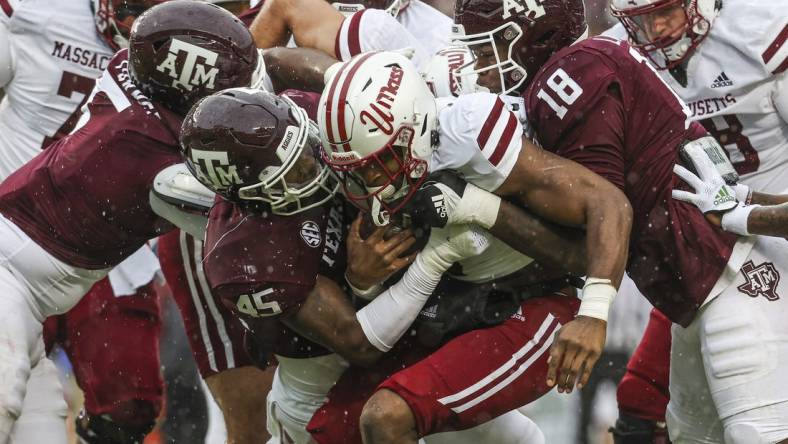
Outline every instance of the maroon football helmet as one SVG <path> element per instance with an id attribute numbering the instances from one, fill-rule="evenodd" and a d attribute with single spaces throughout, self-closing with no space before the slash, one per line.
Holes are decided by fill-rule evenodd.
<path id="1" fill-rule="evenodd" d="M 263 60 L 250 33 L 244 24 L 229 12 L 218 6 L 198 1 L 174 0 L 153 7 L 141 15 L 133 24 L 129 47 L 129 72 L 136 85 L 151 99 L 184 116 L 193 104 L 199 99 L 215 92 L 234 87 L 257 87 L 262 83 L 264 72 Z"/>
<path id="2" fill-rule="evenodd" d="M 456 41 L 469 47 L 477 56 L 481 50 L 492 51 L 494 62 L 481 67 L 478 60 L 472 73 L 480 75 L 497 68 L 500 78 L 502 93 L 520 92 L 527 86 L 532 76 L 555 52 L 570 45 L 584 36 L 587 31 L 583 0 L 455 0 Z M 463 82 L 469 74 L 457 72 Z M 496 43 L 505 47 L 506 52 L 500 51 Z"/>
<path id="3" fill-rule="evenodd" d="M 337 192 L 339 185 L 326 166 L 319 161 L 320 140 L 315 124 L 310 121 L 305 111 L 286 97 L 280 97 L 264 91 L 247 88 L 232 88 L 201 99 L 184 119 L 180 139 L 183 156 L 188 167 L 198 180 L 213 191 L 235 202 L 265 202 L 274 214 L 291 215 L 322 204 Z"/>
<path id="4" fill-rule="evenodd" d="M 131 22 L 139 16 L 146 10 L 153 6 L 167 0 L 92 0 L 91 6 L 94 14 L 94 20 L 98 33 L 109 46 L 116 51 L 122 48 L 128 47 L 128 41 L 130 34 L 131 26 Z"/>

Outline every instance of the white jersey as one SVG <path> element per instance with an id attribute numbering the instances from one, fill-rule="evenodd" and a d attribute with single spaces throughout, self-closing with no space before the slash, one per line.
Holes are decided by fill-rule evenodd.
<path id="1" fill-rule="evenodd" d="M 431 6 L 419 0 L 411 0 L 409 4 L 403 9 L 399 13 L 396 18 L 417 40 L 423 44 L 429 55 L 433 55 L 442 49 L 450 45 L 450 37 L 453 24 L 452 19 Z"/>
<path id="2" fill-rule="evenodd" d="M 513 169 L 522 147 L 523 127 L 519 118 L 498 95 L 487 93 L 473 93 L 454 98 L 445 98 L 438 101 L 440 110 L 438 114 L 440 144 L 432 154 L 429 164 L 430 171 L 453 170 L 459 173 L 465 180 L 491 192 L 495 191 L 505 180 Z M 490 246 L 483 254 L 460 261 L 463 274 L 454 278 L 478 283 L 485 282 L 511 274 L 530 264 L 533 259 L 518 252 L 494 237 Z"/>
<path id="3" fill-rule="evenodd" d="M 788 13 L 774 3 L 760 0 L 726 0 L 708 35 L 691 55 L 686 65 L 688 82 L 686 88 L 678 83 L 667 70 L 657 71 L 688 105 L 693 120 L 700 122 L 726 149 L 743 182 L 756 189 L 772 193 L 780 193 L 788 188 L 788 175 L 784 172 L 788 165 L 788 79 L 785 72 L 788 67 Z M 625 29 L 619 23 L 604 34 L 621 39 L 628 38 Z"/>
<path id="4" fill-rule="evenodd" d="M 8 0 L 2 1 L 10 7 L 0 9 L 0 20 L 8 30 L 8 39 L 0 40 L 0 45 L 8 45 L 8 52 L 1 51 L 11 60 L 0 60 L 0 66 L 12 68 L 10 80 L 3 86 L 6 95 L 0 104 L 0 178 L 5 178 L 38 153 L 53 137 L 68 134 L 74 122 L 67 122 L 93 88 L 95 81 L 107 64 L 113 52 L 99 36 L 95 28 L 89 0 L 72 0 L 56 3 L 43 0 L 23 0 L 12 3 Z"/>
<path id="5" fill-rule="evenodd" d="M 336 37 L 336 57 L 345 62 L 360 53 L 378 50 L 394 51 L 409 48 L 413 51 L 412 59 L 415 65 L 420 68 L 426 64 L 432 54 L 448 45 L 452 21 L 440 12 L 419 0 L 414 0 L 395 18 L 385 11 L 376 9 L 363 9 L 346 17 Z"/>

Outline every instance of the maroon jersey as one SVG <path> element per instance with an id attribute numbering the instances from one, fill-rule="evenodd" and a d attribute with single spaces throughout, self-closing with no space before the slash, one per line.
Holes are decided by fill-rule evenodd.
<path id="1" fill-rule="evenodd" d="M 12 221 L 45 250 L 63 262 L 86 269 L 100 269 L 115 266 L 147 242 L 173 227 L 155 214 L 148 204 L 149 190 L 157 173 L 165 167 L 180 161 L 178 138 L 182 117 L 152 102 L 141 93 L 130 79 L 127 67 L 127 50 L 116 54 L 98 80 L 76 129 L 72 134 L 51 145 L 0 184 L 0 213 Z"/>
<path id="2" fill-rule="evenodd" d="M 678 150 L 681 142 L 705 136 L 705 131 L 698 124 L 690 124 L 683 104 L 634 49 L 625 43 L 602 37 L 597 37 L 580 42 L 555 54 L 538 73 L 524 95 L 529 119 L 543 148 L 577 162 L 606 178 L 624 191 L 633 207 L 634 219 L 627 271 L 645 296 L 673 321 L 686 326 L 721 275 L 737 238 L 713 227 L 695 207 L 672 199 L 671 192 L 674 186 L 684 186 L 672 171 L 674 164 L 679 162 Z"/>
<path id="3" fill-rule="evenodd" d="M 223 303 L 241 317 L 260 343 L 268 349 L 284 356 L 299 358 L 328 353 L 325 349 L 298 336 L 278 321 L 297 312 L 312 291 L 318 274 L 342 283 L 346 262 L 344 239 L 347 226 L 343 204 L 338 200 L 333 204 L 327 204 L 290 216 L 275 215 L 252 207 L 244 207 L 220 198 L 210 212 L 204 248 L 204 267 L 208 282 L 214 294 L 220 297 Z"/>

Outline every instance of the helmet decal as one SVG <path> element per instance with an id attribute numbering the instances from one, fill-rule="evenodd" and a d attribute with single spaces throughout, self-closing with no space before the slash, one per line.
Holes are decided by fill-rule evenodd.
<path id="1" fill-rule="evenodd" d="M 167 58 L 155 68 L 161 72 L 168 72 L 173 79 L 171 86 L 175 88 L 181 87 L 189 91 L 195 86 L 203 85 L 209 89 L 215 89 L 215 80 L 219 70 L 215 66 L 218 56 L 216 52 L 173 38 L 170 43 Z M 180 53 L 186 53 L 180 72 L 177 67 L 176 62 Z"/>

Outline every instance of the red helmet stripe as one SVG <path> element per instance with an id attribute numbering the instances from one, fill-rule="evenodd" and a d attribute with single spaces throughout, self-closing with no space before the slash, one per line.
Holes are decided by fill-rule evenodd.
<path id="1" fill-rule="evenodd" d="M 332 145 L 336 144 L 333 128 L 333 122 L 334 94 L 336 90 L 337 84 L 344 71 L 350 63 L 345 63 L 335 75 L 329 88 L 329 94 L 327 100 L 325 114 L 325 123 L 327 132 L 328 140 Z"/>
<path id="2" fill-rule="evenodd" d="M 338 106 L 338 130 L 341 141 L 345 141 L 348 139 L 347 130 L 345 123 L 345 104 L 348 90 L 353 77 L 365 60 L 377 53 L 373 52 L 369 52 L 359 57 L 356 63 L 352 67 L 343 81 L 337 102 Z M 351 151 L 351 146 L 347 143 L 343 143 L 343 149 L 346 151 Z"/>
<path id="3" fill-rule="evenodd" d="M 11 5 L 10 4 L 9 0 L 0 0 L 0 7 L 9 19 L 13 14 L 13 9 Z"/>

